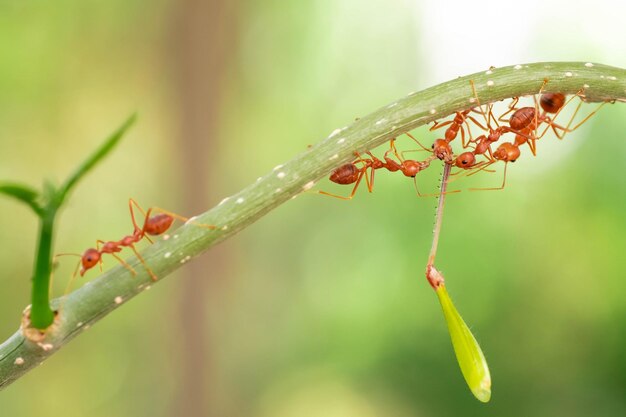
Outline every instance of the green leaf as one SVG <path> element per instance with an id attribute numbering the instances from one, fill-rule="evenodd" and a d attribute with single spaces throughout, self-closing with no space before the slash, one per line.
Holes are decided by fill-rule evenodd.
<path id="1" fill-rule="evenodd" d="M 485 403 L 489 401 L 491 396 L 491 378 L 487 363 L 483 353 L 478 343 L 456 309 L 442 282 L 436 289 L 437 295 L 441 304 L 448 327 L 452 343 L 458 363 L 467 384 L 474 395 L 478 400 Z"/>
<path id="2" fill-rule="evenodd" d="M 71 188 L 102 159 L 108 154 L 121 139 L 128 129 L 133 125 L 137 118 L 137 114 L 133 114 L 114 132 L 109 136 L 99 148 L 84 161 L 66 181 L 59 190 L 57 197 L 57 204 L 60 205 Z"/>
<path id="3" fill-rule="evenodd" d="M 15 198 L 23 202 L 31 207 L 37 214 L 41 214 L 41 208 L 37 200 L 39 199 L 39 192 L 31 187 L 22 184 L 12 183 L 0 183 L 0 193 L 2 193 Z"/>

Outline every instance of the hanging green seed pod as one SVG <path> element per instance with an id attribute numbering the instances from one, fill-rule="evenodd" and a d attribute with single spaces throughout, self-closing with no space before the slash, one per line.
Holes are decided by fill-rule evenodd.
<path id="1" fill-rule="evenodd" d="M 446 321 L 457 360 L 465 380 L 473 394 L 478 400 L 485 403 L 489 401 L 491 396 L 491 378 L 487 363 L 478 343 L 456 309 L 442 281 L 435 289 L 443 310 Z"/>

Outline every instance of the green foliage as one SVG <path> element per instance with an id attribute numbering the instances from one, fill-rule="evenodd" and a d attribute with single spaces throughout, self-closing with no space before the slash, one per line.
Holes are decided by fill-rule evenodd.
<path id="1" fill-rule="evenodd" d="M 74 186 L 110 152 L 136 120 L 136 113 L 130 117 L 113 133 L 107 138 L 99 148 L 82 163 L 78 167 L 58 189 L 48 182 L 44 182 L 44 188 L 42 194 L 29 186 L 8 182 L 0 183 L 0 192 L 4 194 L 15 198 L 30 206 L 40 219 L 39 238 L 32 281 L 32 302 L 30 316 L 30 325 L 37 329 L 45 329 L 51 325 L 54 319 L 54 313 L 50 305 L 49 287 L 52 261 L 53 232 L 58 211 L 62 206 L 68 194 Z"/>

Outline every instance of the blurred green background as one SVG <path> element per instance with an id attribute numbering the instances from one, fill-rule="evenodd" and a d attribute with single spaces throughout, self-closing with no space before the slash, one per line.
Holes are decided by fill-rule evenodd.
<path id="1" fill-rule="evenodd" d="M 483 406 L 471 396 L 458 369 L 438 302 L 422 275 L 431 238 L 435 199 L 416 199 L 411 182 L 399 175 L 378 175 L 374 194 L 361 191 L 351 203 L 311 194 L 292 200 L 103 320 L 41 366 L 0 393 L 0 415 L 5 416 L 211 416 L 551 416 L 626 415 L 626 308 L 625 304 L 626 202 L 626 105 L 607 106 L 586 125 L 561 143 L 549 135 L 539 143 L 536 159 L 527 152 L 510 170 L 506 189 L 499 192 L 463 192 L 448 199 L 438 260 L 457 306 L 483 346 L 494 379 L 492 402 Z M 581 60 L 626 67 L 624 7 L 621 2 L 599 1 L 587 10 L 562 1 L 547 6 L 533 0 L 521 10 L 495 2 L 445 5 L 434 2 L 378 1 L 93 1 L 64 0 L 55 2 L 0 1 L 0 178 L 38 185 L 44 177 L 60 181 L 134 110 L 140 111 L 140 121 L 114 152 L 74 191 L 57 227 L 56 252 L 81 252 L 98 238 L 115 239 L 131 231 L 126 202 L 132 196 L 145 206 L 157 205 L 187 215 L 203 211 L 349 122 L 409 93 L 455 77 L 497 66 L 546 60 Z M 0 339 L 16 331 L 23 307 L 28 304 L 37 222 L 20 204 L 0 197 L 0 289 Z M 64 259 L 53 291 L 60 296 L 74 264 Z M 498 174 L 477 178 L 485 187 L 500 183 Z M 317 188 L 348 194 L 324 179 Z M 436 188 L 436 167 L 422 187 Z"/>

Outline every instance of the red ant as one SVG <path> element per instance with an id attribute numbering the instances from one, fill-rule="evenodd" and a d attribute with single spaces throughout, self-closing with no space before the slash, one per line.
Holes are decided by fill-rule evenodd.
<path id="1" fill-rule="evenodd" d="M 468 109 L 461 112 L 456 112 L 454 119 L 452 120 L 440 123 L 435 121 L 433 126 L 429 129 L 432 131 L 449 125 L 444 134 L 444 138 L 435 140 L 432 146 L 432 151 L 437 158 L 448 163 L 451 163 L 452 150 L 449 143 L 458 136 L 458 132 L 461 131 L 461 141 L 463 148 L 467 147 L 465 139 L 465 130 L 462 125 L 465 124 L 471 142 L 471 131 L 467 121 L 468 119 L 481 128 L 481 129 L 486 130 L 484 126 L 469 114 L 474 109 Z M 473 82 L 471 81 L 473 87 Z"/>
<path id="2" fill-rule="evenodd" d="M 534 95 L 535 106 L 518 108 L 515 107 L 519 99 L 517 96 L 509 106 L 509 110 L 497 119 L 501 121 L 508 121 L 511 128 L 522 133 L 516 135 L 515 142 L 518 146 L 527 142 L 531 151 L 536 156 L 536 146 L 535 141 L 543 137 L 550 128 L 552 130 L 558 139 L 562 140 L 565 134 L 572 132 L 583 124 L 598 111 L 603 104 L 587 116 L 573 128 L 570 127 L 582 104 L 582 100 L 578 105 L 566 127 L 555 123 L 554 120 L 566 105 L 577 96 L 581 96 L 584 90 L 580 91 L 569 99 L 562 93 L 541 93 L 549 81 L 545 79 L 539 92 L 540 98 L 539 103 Z M 546 123 L 546 127 L 541 134 L 537 134 L 537 129 L 542 123 Z M 509 120 L 505 120 L 504 116 L 515 109 Z M 539 106 L 543 110 L 539 114 Z M 551 118 L 548 114 L 554 114 Z"/>
<path id="3" fill-rule="evenodd" d="M 395 147 L 395 139 L 390 140 L 390 149 L 384 153 L 383 160 L 378 158 L 368 151 L 366 153 L 370 158 L 363 158 L 358 152 L 354 152 L 358 159 L 350 163 L 345 164 L 332 171 L 329 177 L 330 181 L 341 185 L 354 184 L 351 194 L 346 197 L 333 194 L 323 191 L 318 191 L 318 193 L 346 200 L 349 200 L 353 198 L 364 176 L 369 193 L 373 191 L 374 183 L 375 171 L 379 169 L 385 169 L 391 172 L 401 171 L 405 176 L 415 178 L 419 172 L 429 167 L 434 156 L 422 161 L 401 158 Z M 393 152 L 400 162 L 393 160 L 388 155 Z M 408 136 L 420 144 L 414 137 L 407 133 Z M 419 192 L 416 185 L 416 190 L 418 195 L 422 196 Z M 367 175 L 368 168 L 370 172 L 369 178 Z M 359 168 L 357 164 L 363 164 Z"/>
<path id="4" fill-rule="evenodd" d="M 110 254 L 114 257 L 126 268 L 135 276 L 137 272 L 126 262 L 115 253 L 121 252 L 123 248 L 127 247 L 131 248 L 139 260 L 144 266 L 154 282 L 157 277 L 136 249 L 135 244 L 145 238 L 152 242 L 148 236 L 157 236 L 166 232 L 171 226 L 175 218 L 188 223 L 189 219 L 163 209 L 156 207 L 149 208 L 146 212 L 140 207 L 136 201 L 131 198 L 129 201 L 129 207 L 132 221 L 134 228 L 133 233 L 117 241 L 109 241 L 97 240 L 96 248 L 89 248 L 82 255 L 74 253 L 66 253 L 58 254 L 54 257 L 68 255 L 81 257 L 73 276 L 74 279 L 80 265 L 80 275 L 81 277 L 90 269 L 99 264 L 102 269 L 102 254 Z M 133 204 L 144 216 L 144 223 L 142 227 L 137 224 L 133 207 Z M 214 229 L 217 227 L 212 225 L 198 224 L 198 226 L 204 227 L 210 229 Z M 154 211 L 159 211 L 160 213 L 152 216 L 150 215 Z"/>

